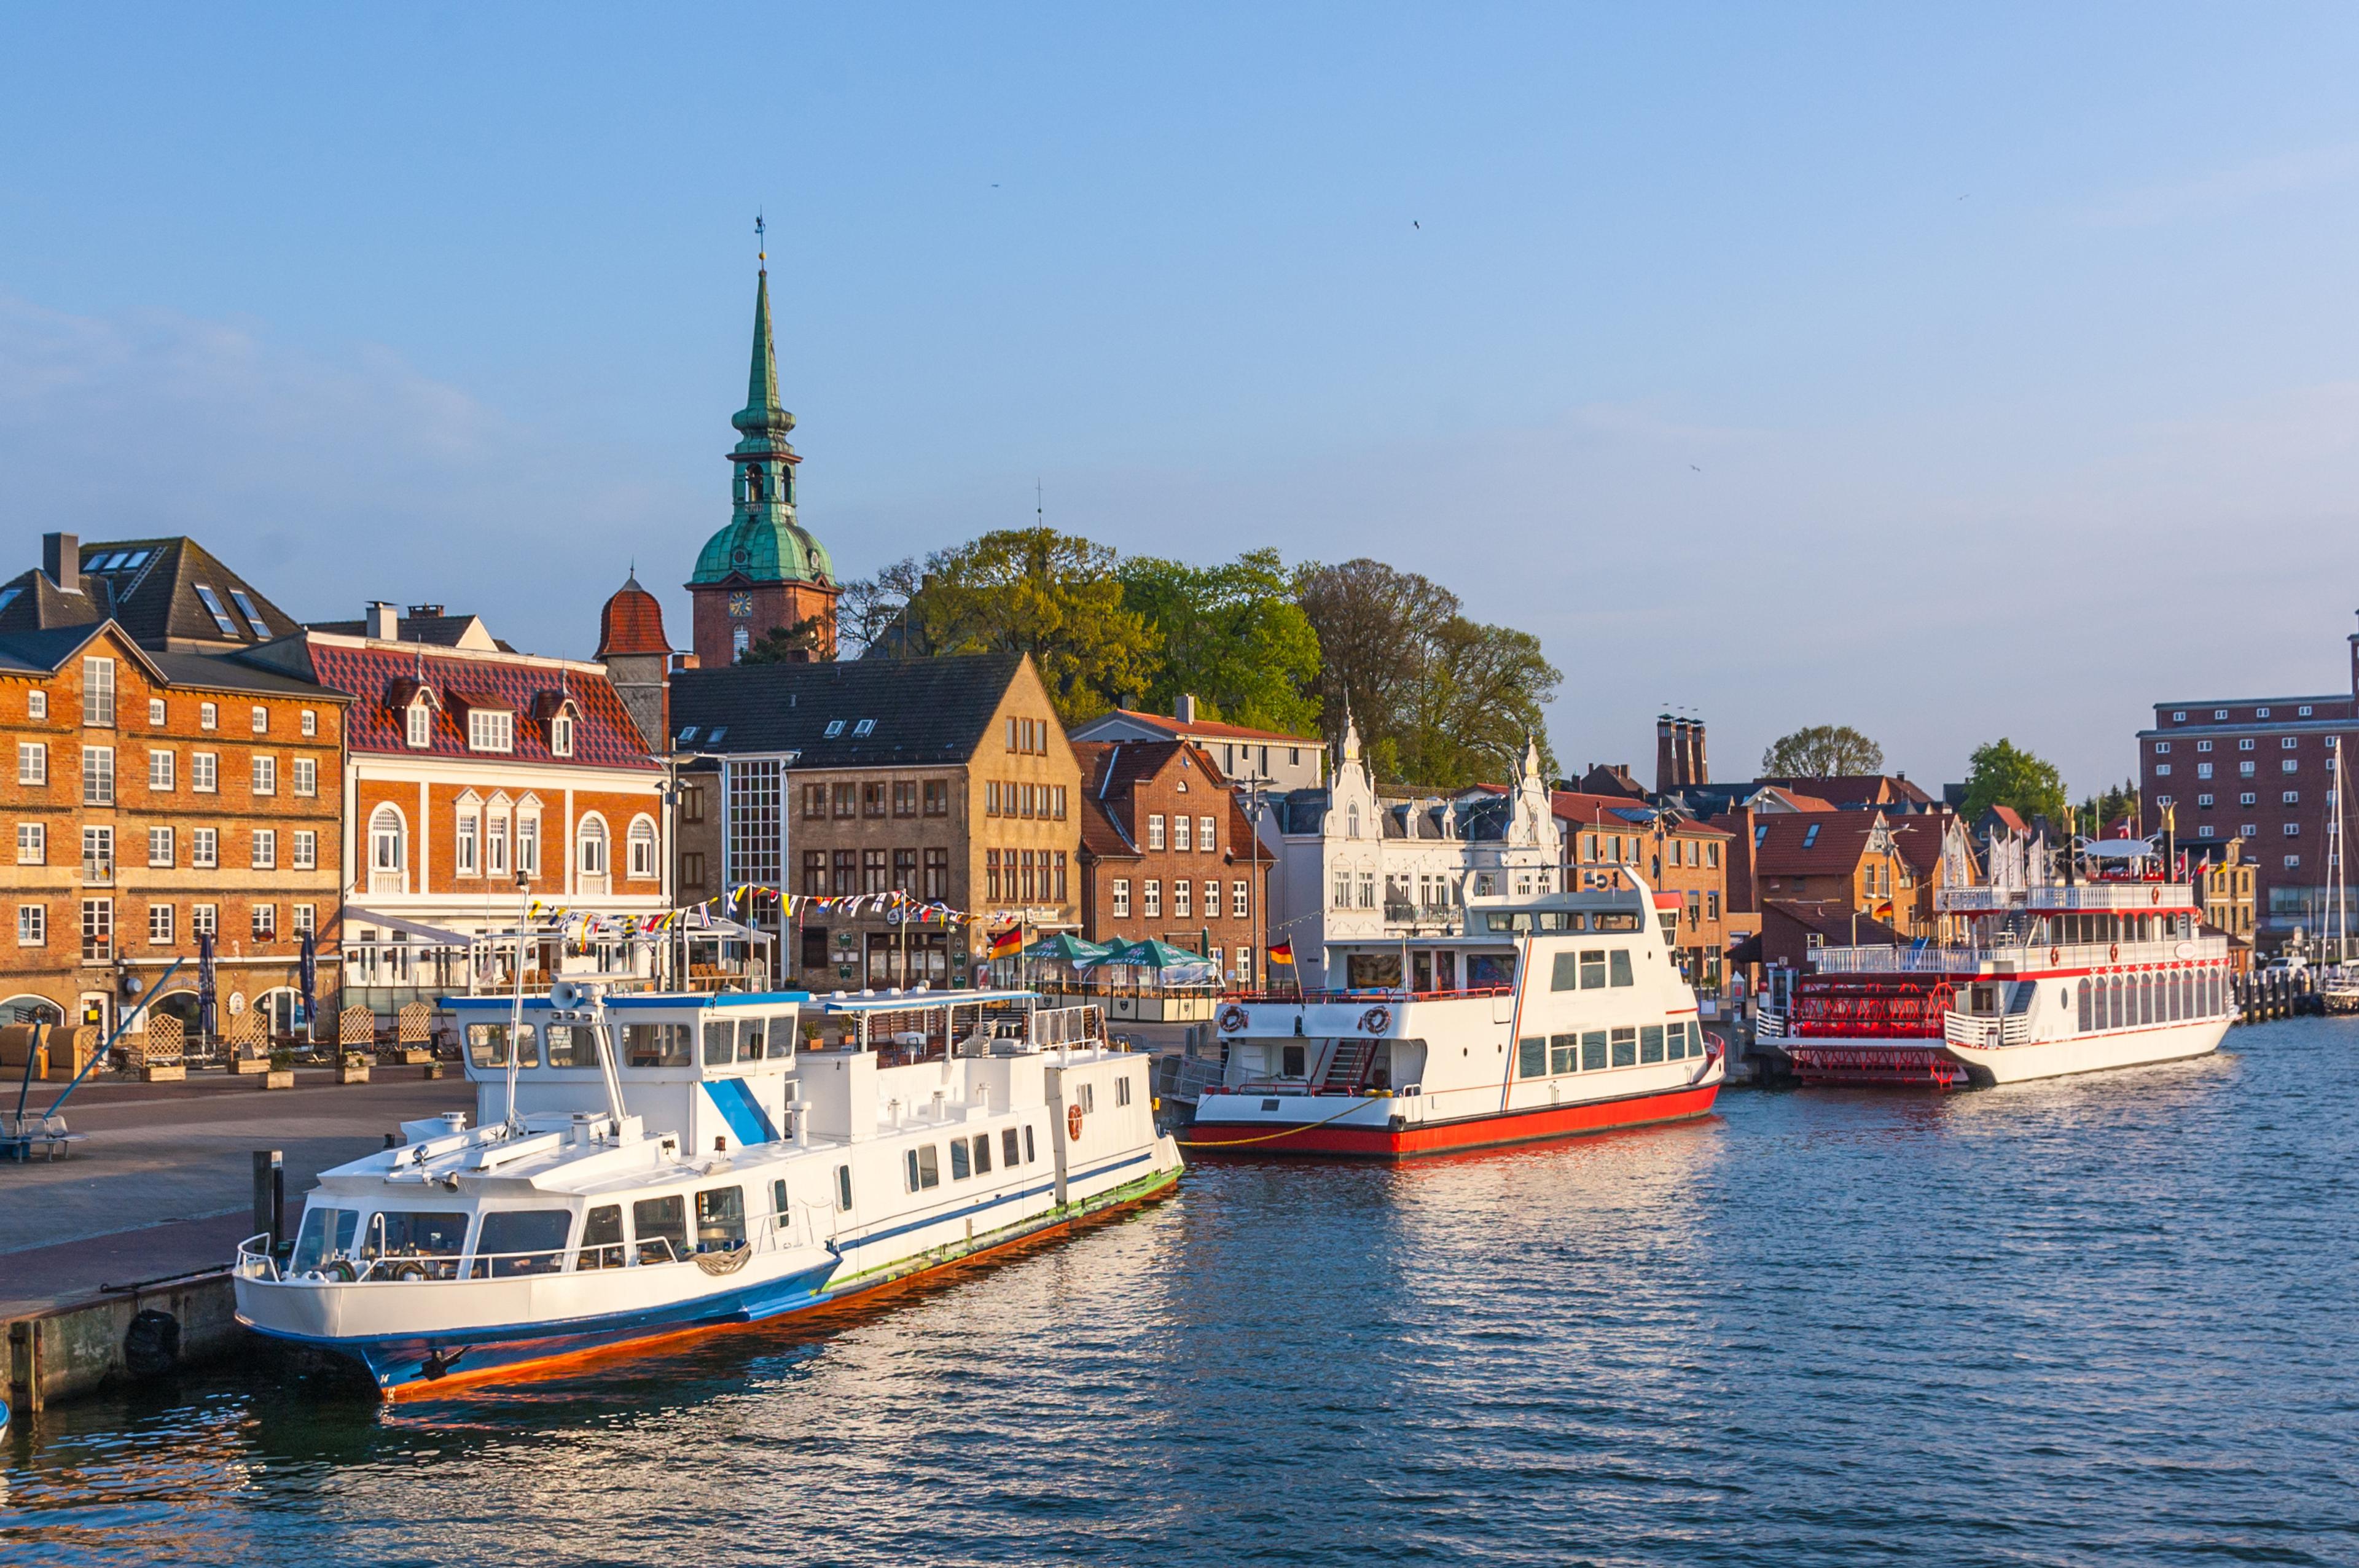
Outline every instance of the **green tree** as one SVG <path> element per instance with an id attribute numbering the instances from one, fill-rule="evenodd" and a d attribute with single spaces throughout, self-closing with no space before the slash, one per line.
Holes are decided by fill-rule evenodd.
<path id="1" fill-rule="evenodd" d="M 1781 737 L 1764 752 L 1759 775 L 1765 778 L 1808 778 L 1880 773 L 1885 763 L 1881 746 L 1851 726 L 1822 725 L 1806 728 Z"/>
<path id="2" fill-rule="evenodd" d="M 2065 785 L 2058 767 L 2003 739 L 1978 746 L 1971 754 L 1962 813 L 1970 824 L 1992 806 L 2006 806 L 2027 821 L 2036 816 L 2045 816 L 2056 832 L 2063 829 L 2067 799 Z"/>
<path id="3" fill-rule="evenodd" d="M 859 606 L 864 641 L 880 651 L 910 657 L 1012 650 L 1031 654 L 1063 722 L 1071 725 L 1108 708 L 1121 694 L 1147 689 L 1159 665 L 1156 637 L 1143 616 L 1125 607 L 1115 551 L 1088 540 L 1038 527 L 992 532 L 966 545 L 931 554 L 919 571 L 905 560 L 845 593 Z"/>
<path id="4" fill-rule="evenodd" d="M 1308 618 L 1291 598 L 1291 584 L 1277 549 L 1250 550 L 1233 562 L 1205 568 L 1149 557 L 1127 557 L 1118 568 L 1125 608 L 1142 616 L 1153 629 L 1160 670 L 1141 694 L 1151 711 L 1169 712 L 1179 695 L 1194 695 L 1205 717 L 1295 734 L 1311 734 L 1319 720 L 1319 701 L 1310 691 L 1321 667 L 1319 642 Z"/>
<path id="5" fill-rule="evenodd" d="M 1539 744 L 1544 769 L 1554 772 L 1542 707 L 1561 678 L 1532 634 L 1465 618 L 1456 594 L 1430 579 L 1364 557 L 1332 566 L 1307 564 L 1296 575 L 1296 598 L 1317 637 L 1322 665 L 1314 686 L 1329 738 L 1339 741 L 1346 708 L 1359 729 L 1370 765 L 1380 775 L 1447 789 L 1506 777 L 1528 736 Z"/>
<path id="6" fill-rule="evenodd" d="M 825 623 L 822 617 L 808 617 L 784 627 L 774 627 L 762 637 L 752 641 L 736 661 L 743 665 L 811 662 L 831 658 L 824 645 Z"/>
<path id="7" fill-rule="evenodd" d="M 2134 828 L 2143 830 L 2138 819 L 2140 813 L 2140 795 L 2136 781 L 2126 780 L 2120 784 L 2107 787 L 2102 793 L 2084 797 L 2077 808 L 2075 827 L 2078 833 L 2086 837 L 2101 836 L 2108 823 L 2126 816 L 2132 819 Z"/>

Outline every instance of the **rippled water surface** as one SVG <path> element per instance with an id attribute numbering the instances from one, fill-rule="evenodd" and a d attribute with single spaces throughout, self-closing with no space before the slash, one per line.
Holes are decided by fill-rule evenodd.
<path id="1" fill-rule="evenodd" d="M 1175 1198 L 1119 1222 L 824 1325 L 751 1330 L 561 1381 L 398 1408 L 235 1368 L 190 1379 L 169 1396 L 105 1399 L 54 1410 L 0 1446 L 0 1561 L 35 1563 L 2160 1563 L 2359 1562 L 2359 1227 L 2350 1173 L 2359 1131 L 2359 1023 L 2306 1021 L 2238 1030 L 2212 1061 L 1936 1099 L 1851 1092 L 1731 1093 L 1703 1124 L 1389 1169 L 1279 1164 L 1199 1166 Z"/>

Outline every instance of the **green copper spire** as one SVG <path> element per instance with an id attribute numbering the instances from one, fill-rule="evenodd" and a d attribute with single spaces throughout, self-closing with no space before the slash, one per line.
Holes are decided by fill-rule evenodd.
<path id="1" fill-rule="evenodd" d="M 709 538 L 700 555 L 690 586 L 718 584 L 734 578 L 749 582 L 832 582 L 832 565 L 823 546 L 799 524 L 796 513 L 796 468 L 800 460 L 786 438 L 796 420 L 780 404 L 766 265 L 758 278 L 746 406 L 731 418 L 741 438 L 728 456 L 735 472 L 732 523 Z"/>
<path id="2" fill-rule="evenodd" d="M 749 375 L 747 406 L 732 417 L 733 426 L 747 435 L 765 432 L 781 436 L 792 429 L 795 420 L 780 404 L 766 278 L 766 266 L 759 272 Z"/>

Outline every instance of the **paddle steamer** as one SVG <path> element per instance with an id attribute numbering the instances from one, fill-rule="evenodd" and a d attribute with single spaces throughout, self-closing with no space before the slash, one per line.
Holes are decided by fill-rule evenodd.
<path id="1" fill-rule="evenodd" d="M 520 1370 L 611 1346 L 814 1309 L 1169 1192 L 1182 1167 L 1177 1144 L 1153 1126 L 1147 1059 L 1109 1046 L 1096 1006 L 1049 1008 L 1029 992 L 921 991 L 811 999 L 803 993 L 614 995 L 563 983 L 545 997 L 447 999 L 462 1029 L 478 1111 L 406 1124 L 407 1142 L 321 1173 L 288 1252 L 256 1236 L 239 1247 L 234 1271 L 238 1319 L 261 1334 L 335 1352 L 363 1365 L 386 1397 Z"/>
<path id="2" fill-rule="evenodd" d="M 1675 899 L 1655 894 L 1625 868 L 1611 888 L 1511 897 L 1467 895 L 1461 934 L 1358 946 L 1399 954 L 1402 974 L 1445 979 L 1442 989 L 1372 988 L 1227 998 L 1215 1020 L 1227 1061 L 1222 1082 L 1200 1095 L 1186 1135 L 1187 1148 L 1256 1154 L 1364 1156 L 1392 1160 L 1701 1117 L 1711 1110 L 1725 1074 L 1722 1044 L 1701 1028 L 1696 998 L 1674 965 Z M 1349 973 L 1353 944 L 1332 951 L 1331 967 Z"/>
<path id="3" fill-rule="evenodd" d="M 2192 1057 L 2216 1050 L 2233 1018 L 2227 938 L 2201 931 L 2201 905 L 2191 884 L 2172 878 L 2151 839 L 2082 840 L 2066 881 L 1940 889 L 1936 911 L 1961 918 L 1964 941 L 1913 946 L 1841 946 L 1818 949 L 1815 973 L 1799 979 L 1786 1012 L 1763 1011 L 1756 1040 L 1785 1056 L 1803 1083 L 1885 1084 L 1943 1088 L 2006 1083 Z"/>

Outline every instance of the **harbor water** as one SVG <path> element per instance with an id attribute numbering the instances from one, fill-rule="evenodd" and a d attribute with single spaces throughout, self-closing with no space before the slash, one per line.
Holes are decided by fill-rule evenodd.
<path id="1" fill-rule="evenodd" d="M 832 1321 L 740 1331 L 522 1386 L 393 1406 L 260 1368 L 215 1368 L 167 1389 L 53 1408 L 0 1443 L 0 1557 L 10 1564 L 175 1562 L 397 1564 L 771 1563 L 2007 1564 L 2359 1562 L 2359 1021 L 2303 1019 L 2235 1030 L 2213 1059 L 1948 1097 L 1860 1091 L 1730 1091 L 1703 1122 L 1394 1167 L 1202 1163 L 1169 1202 Z"/>

